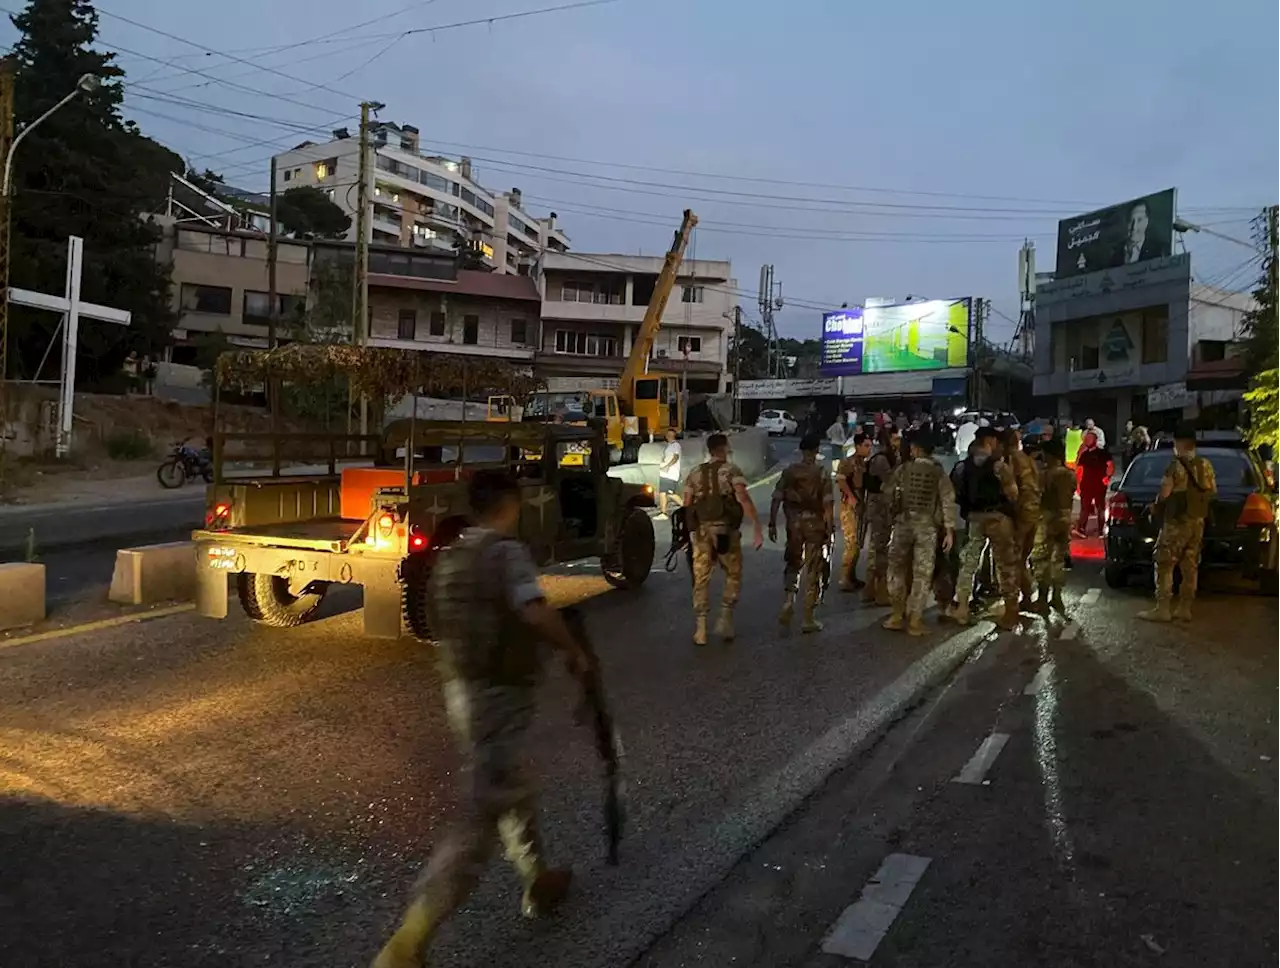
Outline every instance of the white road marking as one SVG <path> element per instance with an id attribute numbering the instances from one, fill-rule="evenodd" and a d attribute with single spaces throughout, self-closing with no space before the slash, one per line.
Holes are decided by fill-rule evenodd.
<path id="1" fill-rule="evenodd" d="M 1059 638 L 1060 641 L 1070 641 L 1075 639 L 1080 629 L 1078 623 L 1072 621 L 1062 628 Z"/>
<path id="2" fill-rule="evenodd" d="M 1054 664 L 1050 661 L 1042 664 L 1034 677 L 1023 690 L 1023 695 L 1036 695 L 1042 687 L 1046 679 L 1052 670 Z"/>
<path id="3" fill-rule="evenodd" d="M 1095 587 L 1087 590 L 1081 597 L 1079 601 L 1080 605 L 1085 606 L 1092 606 L 1097 602 L 1101 594 L 1101 589 Z"/>
<path id="4" fill-rule="evenodd" d="M 957 776 L 951 782 L 973 785 L 981 785 L 987 773 L 998 755 L 1011 737 L 1006 733 L 992 733 L 984 739 L 973 756 L 965 765 Z"/>
<path id="5" fill-rule="evenodd" d="M 821 946 L 824 953 L 865 961 L 869 960 L 902 909 L 930 863 L 930 858 L 901 854 L 890 854 L 863 889 L 859 900 L 844 909 Z"/>

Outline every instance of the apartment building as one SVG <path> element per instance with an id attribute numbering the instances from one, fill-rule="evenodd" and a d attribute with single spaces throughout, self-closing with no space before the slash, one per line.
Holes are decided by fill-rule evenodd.
<path id="1" fill-rule="evenodd" d="M 566 252 L 570 240 L 556 224 L 555 212 L 541 219 L 525 211 L 520 189 L 495 192 L 478 184 L 469 158 L 451 159 L 421 152 L 418 128 L 379 121 L 370 128 L 368 242 L 442 253 L 452 253 L 459 240 L 476 248 L 494 273 L 529 275 L 542 252 Z M 359 139 L 345 129 L 336 129 L 331 140 L 322 144 L 307 142 L 276 156 L 277 191 L 307 185 L 324 189 L 334 203 L 353 219 L 347 240 L 355 241 L 359 174 Z"/>
<path id="2" fill-rule="evenodd" d="M 616 385 L 636 337 L 663 264 L 663 257 L 547 252 L 537 282 L 542 298 L 541 335 L 537 345 L 536 369 L 551 389 L 566 391 Z M 727 367 L 736 285 L 729 261 L 686 260 L 665 310 L 651 356 L 651 369 L 687 374 L 689 390 L 696 392 L 725 392 L 729 385 Z"/>

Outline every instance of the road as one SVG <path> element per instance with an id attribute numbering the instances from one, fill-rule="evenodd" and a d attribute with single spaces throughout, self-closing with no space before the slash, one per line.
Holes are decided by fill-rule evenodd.
<path id="1" fill-rule="evenodd" d="M 628 818 L 621 868 L 603 866 L 599 773 L 588 734 L 569 720 L 575 690 L 559 670 L 550 672 L 529 747 L 551 859 L 574 863 L 580 890 L 558 919 L 532 926 L 517 918 L 510 873 L 496 861 L 471 903 L 444 934 L 432 965 L 524 966 L 844 965 L 819 950 L 828 929 L 889 853 L 929 858 L 928 867 L 872 961 L 881 965 L 1274 964 L 1276 631 L 1273 602 L 1211 594 L 1193 628 L 1146 629 L 1131 620 L 1142 593 L 1101 591 L 1096 563 L 1079 563 L 1068 596 L 1076 626 L 1028 617 L 1017 634 L 937 625 L 921 640 L 880 630 L 884 612 L 832 593 L 819 636 L 781 635 L 775 622 L 782 554 L 769 546 L 748 556 L 738 642 L 691 647 L 687 571 L 656 572 L 640 593 L 610 592 L 592 568 L 567 569 L 547 580 L 554 602 L 581 601 L 599 650 L 625 744 Z M 0 650 L 0 850 L 10 891 L 0 909 L 0 943 L 14 965 L 51 966 L 279 964 L 307 968 L 365 964 L 392 923 L 415 873 L 456 807 L 456 759 L 443 718 L 431 650 L 415 643 L 363 639 L 352 598 L 333 595 L 321 619 L 293 631 L 260 630 L 236 614 L 221 624 L 185 615 Z M 992 731 L 1008 737 L 986 776 L 991 786 L 949 784 Z M 1047 663 L 1036 696 L 1022 692 Z"/>

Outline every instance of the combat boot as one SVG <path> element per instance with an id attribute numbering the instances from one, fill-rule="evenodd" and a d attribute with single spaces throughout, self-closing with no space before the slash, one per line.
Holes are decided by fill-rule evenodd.
<path id="1" fill-rule="evenodd" d="M 887 578 L 881 574 L 875 577 L 875 604 L 880 607 L 890 606 L 892 604 L 887 585 Z"/>
<path id="2" fill-rule="evenodd" d="M 438 918 L 425 898 L 417 898 L 410 905 L 399 928 L 379 952 L 372 964 L 372 968 L 421 968 L 424 950 Z"/>
<path id="3" fill-rule="evenodd" d="M 801 633 L 813 633 L 821 631 L 824 626 L 817 619 L 815 615 L 815 606 L 806 604 L 804 609 L 803 622 L 801 628 Z"/>
<path id="4" fill-rule="evenodd" d="M 794 610 L 796 593 L 792 590 L 788 590 L 784 592 L 784 598 L 782 606 L 778 616 L 779 625 L 788 626 L 791 622 L 794 614 Z"/>
<path id="5" fill-rule="evenodd" d="M 715 634 L 725 641 L 732 641 L 735 636 L 735 631 L 732 619 L 732 608 L 726 605 L 721 607 L 715 627 Z"/>
<path id="6" fill-rule="evenodd" d="M 697 646 L 705 646 L 707 643 L 707 617 L 699 615 L 695 619 L 695 630 L 693 636 L 693 643 Z"/>
<path id="7" fill-rule="evenodd" d="M 1054 586 L 1052 590 L 1052 594 L 1049 600 L 1049 607 L 1061 614 L 1065 614 L 1066 610 L 1064 601 L 1062 597 L 1062 588 L 1059 586 Z"/>
<path id="8" fill-rule="evenodd" d="M 554 869 L 541 871 L 525 888 L 522 898 L 521 910 L 524 917 L 531 919 L 547 916 L 567 895 L 572 881 L 572 871 L 567 869 Z"/>
<path id="9" fill-rule="evenodd" d="M 1050 595 L 1048 585 L 1041 584 L 1038 588 L 1037 596 L 1030 606 L 1029 610 L 1037 614 L 1044 615 L 1048 615 L 1050 608 Z"/>
<path id="10" fill-rule="evenodd" d="M 1153 608 L 1140 611 L 1136 614 L 1136 618 L 1146 621 L 1162 623 L 1169 623 L 1174 619 L 1170 609 L 1170 605 L 1168 600 L 1158 600 Z"/>
<path id="11" fill-rule="evenodd" d="M 1192 600 L 1180 596 L 1173 610 L 1172 615 L 1173 619 L 1183 622 L 1192 622 Z"/>
<path id="12" fill-rule="evenodd" d="M 968 602 L 964 602 L 956 605 L 948 611 L 947 616 L 953 621 L 963 626 L 970 625 L 970 614 Z"/>
<path id="13" fill-rule="evenodd" d="M 1019 601 L 1019 596 L 1015 595 L 1005 600 L 1003 611 L 996 620 L 997 627 L 1008 631 L 1016 628 L 1020 616 Z"/>
<path id="14" fill-rule="evenodd" d="M 904 606 L 894 604 L 889 617 L 882 623 L 882 627 L 887 630 L 902 630 L 905 626 Z"/>
<path id="15" fill-rule="evenodd" d="M 864 584 L 862 589 L 863 593 L 862 598 L 863 602 L 867 604 L 874 604 L 876 601 L 876 592 L 877 586 L 874 574 L 869 574 L 868 579 Z"/>
<path id="16" fill-rule="evenodd" d="M 923 621 L 922 615 L 915 613 L 911 613 L 907 619 L 906 630 L 908 635 L 913 636 L 922 636 L 927 634 L 927 629 Z"/>

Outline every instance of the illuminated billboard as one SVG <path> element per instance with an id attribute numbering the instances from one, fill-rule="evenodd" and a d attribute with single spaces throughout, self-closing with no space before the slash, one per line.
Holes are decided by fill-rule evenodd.
<path id="1" fill-rule="evenodd" d="M 958 368 L 966 367 L 973 299 L 967 298 L 938 300 L 845 309 L 824 314 L 823 323 L 821 372 L 828 376 L 848 376 L 865 374 Z"/>

